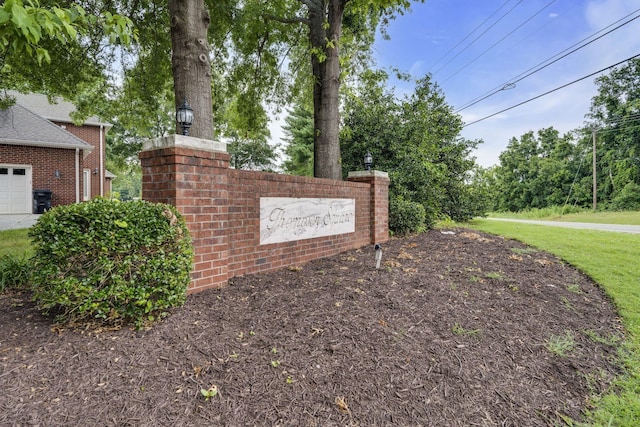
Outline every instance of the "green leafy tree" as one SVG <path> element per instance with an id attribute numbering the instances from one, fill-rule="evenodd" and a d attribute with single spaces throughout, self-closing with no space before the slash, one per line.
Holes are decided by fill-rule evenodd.
<path id="1" fill-rule="evenodd" d="M 268 127 L 266 112 L 260 106 L 256 107 L 260 112 L 259 114 L 248 114 L 244 111 L 245 105 L 236 98 L 225 104 L 220 110 L 220 134 L 230 141 L 227 148 L 231 158 L 230 162 L 231 166 L 237 169 L 264 170 L 273 170 L 276 157 L 276 146 L 272 146 L 267 142 L 270 135 Z"/>
<path id="2" fill-rule="evenodd" d="M 314 109 L 314 167 L 316 176 L 340 178 L 339 111 L 339 94 L 341 83 L 351 70 L 366 62 L 378 27 L 407 9 L 411 2 L 407 0 L 283 0 L 264 2 L 260 0 L 238 1 L 195 0 L 191 2 L 142 0 L 105 3 L 97 0 L 85 0 L 80 3 L 87 11 L 86 16 L 129 17 L 140 35 L 129 49 L 113 49 L 115 39 L 91 32 L 77 39 L 84 43 L 61 47 L 49 58 L 58 65 L 56 73 L 41 72 L 37 79 L 54 94 L 61 94 L 81 105 L 82 115 L 107 111 L 107 99 L 119 102 L 121 107 L 138 104 L 136 110 L 119 109 L 147 119 L 151 130 L 141 134 L 154 134 L 157 130 L 154 114 L 165 107 L 168 86 L 173 92 L 173 110 L 186 98 L 193 107 L 195 117 L 191 135 L 208 139 L 221 127 L 213 121 L 229 102 L 235 102 L 248 118 L 246 131 L 256 131 L 263 118 L 263 102 L 271 102 L 281 106 L 302 92 L 312 94 Z M 107 84 L 117 53 L 125 76 L 122 90 Z M 13 76 L 28 75 L 33 67 L 24 58 L 21 68 Z M 61 7 L 70 7 L 71 1 L 62 0 Z M 123 117 L 122 128 L 127 129 L 129 120 Z M 116 21 L 116 29 L 129 28 Z"/>
<path id="3" fill-rule="evenodd" d="M 574 176 L 571 172 L 573 168 L 571 163 L 574 159 L 573 154 L 575 146 L 573 142 L 573 138 L 570 133 L 561 137 L 558 131 L 552 127 L 537 131 L 537 139 L 539 150 L 538 159 L 533 165 L 538 168 L 531 186 L 532 207 L 544 207 L 564 204 L 570 194 L 572 181 Z"/>
<path id="4" fill-rule="evenodd" d="M 268 142 L 265 135 L 258 135 L 254 137 L 242 138 L 238 135 L 231 137 L 231 141 L 227 148 L 231 158 L 230 163 L 235 169 L 257 170 L 274 171 L 274 161 L 276 156 L 275 149 Z"/>
<path id="5" fill-rule="evenodd" d="M 543 208 L 555 205 L 562 205 L 568 202 L 572 194 L 575 202 L 575 195 L 583 193 L 575 189 L 577 181 L 582 175 L 575 175 L 579 172 L 580 162 L 585 158 L 579 155 L 580 149 L 574 140 L 572 132 L 561 137 L 556 129 L 552 127 L 539 130 L 536 134 L 531 130 L 519 138 L 511 138 L 506 150 L 500 154 L 500 164 L 495 170 L 497 194 L 496 210 L 517 211 L 535 208 Z"/>
<path id="6" fill-rule="evenodd" d="M 598 93 L 592 100 L 589 116 L 591 122 L 586 130 L 588 136 L 592 137 L 591 130 L 596 129 L 598 198 L 605 203 L 610 201 L 617 197 L 624 191 L 629 191 L 628 184 L 640 184 L 640 59 L 636 58 L 619 67 L 614 69 L 608 74 L 597 78 Z M 590 139 L 584 143 L 591 143 Z"/>
<path id="7" fill-rule="evenodd" d="M 466 183 L 468 187 L 469 203 L 473 208 L 474 215 L 482 215 L 488 212 L 493 212 L 496 208 L 497 192 L 496 177 L 496 166 L 485 168 L 475 164 L 470 172 L 470 176 Z"/>
<path id="8" fill-rule="evenodd" d="M 50 1 L 24 3 L 20 0 L 5 0 L 0 7 L 0 87 L 4 88 L 58 95 L 74 100 L 94 94 L 106 81 L 106 59 L 113 50 L 107 47 L 127 46 L 136 37 L 130 20 L 106 8 L 98 10 L 87 10 L 79 4 L 68 2 L 55 3 Z M 1 106 L 11 105 L 14 101 L 3 95 Z"/>
<path id="9" fill-rule="evenodd" d="M 538 156 L 539 150 L 537 141 L 533 132 L 528 132 L 520 137 L 520 139 L 512 138 L 509 142 L 505 151 L 501 153 L 499 157 L 501 168 L 498 172 L 498 176 L 501 192 L 500 207 L 510 211 L 519 211 L 532 206 L 533 196 L 531 189 L 531 182 L 537 177 Z"/>
<path id="10" fill-rule="evenodd" d="M 135 163 L 122 165 L 117 165 L 107 159 L 106 165 L 108 170 L 116 175 L 116 177 L 112 183 L 111 196 L 114 196 L 123 201 L 141 198 L 142 188 L 142 171 L 139 163 Z"/>
<path id="11" fill-rule="evenodd" d="M 269 131 L 265 128 L 265 132 L 251 134 L 234 132 L 229 136 L 230 140 L 227 149 L 230 155 L 230 165 L 236 169 L 261 170 L 272 171 L 274 168 L 274 164 L 276 156 L 275 148 L 268 143 L 267 139 L 269 135 Z"/>
<path id="12" fill-rule="evenodd" d="M 190 103 L 195 115 L 190 135 L 212 140 L 214 133 L 223 138 L 240 138 L 246 142 L 246 135 L 258 135 L 266 128 L 266 114 L 259 98 L 247 96 L 241 89 L 249 75 L 237 63 L 238 53 L 234 51 L 231 29 L 239 20 L 241 5 L 236 1 L 208 1 L 188 2 L 188 8 L 183 8 L 174 1 L 119 1 L 115 5 L 119 13 L 130 17 L 138 32 L 138 37 L 130 47 L 121 50 L 118 65 L 122 70 L 122 83 L 108 88 L 109 103 L 94 106 L 99 116 L 114 124 L 109 134 L 109 144 L 115 145 L 111 151 L 113 162 L 121 162 L 137 156 L 143 140 L 181 131 L 175 120 L 175 109 L 186 99 Z M 232 109 L 242 111 L 245 120 L 237 120 L 227 112 Z"/>
<path id="13" fill-rule="evenodd" d="M 586 126 L 562 136 L 552 127 L 533 132 L 511 139 L 506 150 L 500 154 L 500 164 L 496 169 L 496 179 L 497 209 L 514 211 L 558 205 L 570 204 L 587 207 L 592 205 L 593 181 L 593 170 L 591 165 L 594 134 L 596 139 L 596 164 L 597 200 L 599 206 L 609 206 L 615 209 L 627 209 L 635 206 L 635 200 L 640 198 L 634 193 L 640 184 L 640 59 L 635 59 L 596 79 L 598 94 L 593 97 L 588 117 L 591 121 Z"/>
<path id="14" fill-rule="evenodd" d="M 364 75 L 356 96 L 349 98 L 346 103 L 342 142 L 343 156 L 343 171 L 362 170 L 363 156 L 368 151 L 373 155 L 375 169 L 388 171 L 391 179 L 390 198 L 420 203 L 425 208 L 427 225 L 431 225 L 437 219 L 447 217 L 457 220 L 464 220 L 481 213 L 472 196 L 471 190 L 468 185 L 475 162 L 469 155 L 478 142 L 457 138 L 462 126 L 461 118 L 454 114 L 437 85 L 427 76 L 419 80 L 414 94 L 399 101 L 386 88 L 387 75 L 382 72 L 369 72 Z"/>
<path id="15" fill-rule="evenodd" d="M 255 94 L 272 86 L 283 88 L 276 82 L 283 81 L 276 76 L 287 76 L 291 93 L 297 93 L 308 84 L 312 86 L 314 127 L 314 176 L 337 179 L 341 178 L 339 130 L 339 100 L 340 86 L 346 71 L 372 44 L 378 24 L 407 9 L 411 3 L 407 0 L 283 0 L 268 2 L 256 0 L 245 2 L 234 30 L 236 46 L 244 61 L 237 69 L 254 70 L 254 76 L 267 76 L 267 78 L 249 80 L 244 90 L 250 95 L 247 99 L 255 99 Z M 290 67 L 287 73 L 281 74 L 284 54 L 288 55 Z M 304 66 L 305 61 L 311 65 L 310 69 Z M 286 89 L 279 94 L 287 94 Z"/>

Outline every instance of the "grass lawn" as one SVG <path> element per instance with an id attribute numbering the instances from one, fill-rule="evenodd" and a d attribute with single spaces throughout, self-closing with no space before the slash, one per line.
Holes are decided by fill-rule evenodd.
<path id="1" fill-rule="evenodd" d="M 19 257 L 25 255 L 30 256 L 32 252 L 31 245 L 28 235 L 28 229 L 18 229 L 16 230 L 6 230 L 0 231 L 0 257 L 4 255 L 11 255 Z"/>
<path id="2" fill-rule="evenodd" d="M 517 223 L 481 220 L 475 220 L 467 225 L 475 229 L 516 239 L 548 252 L 555 254 L 582 271 L 596 281 L 610 297 L 616 306 L 628 333 L 626 342 L 620 350 L 620 356 L 624 362 L 625 372 L 617 381 L 618 390 L 595 400 L 596 408 L 591 414 L 593 425 L 614 426 L 625 426 L 640 425 L 640 262 L 640 235 L 597 231 L 569 229 Z M 572 219 L 577 222 L 583 219 Z"/>

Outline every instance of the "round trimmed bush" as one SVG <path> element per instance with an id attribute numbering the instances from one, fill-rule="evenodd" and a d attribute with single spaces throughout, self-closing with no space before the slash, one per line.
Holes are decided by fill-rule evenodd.
<path id="1" fill-rule="evenodd" d="M 32 277 L 34 300 L 45 314 L 56 314 L 59 322 L 72 323 L 98 319 L 106 323 L 131 322 L 141 326 L 165 315 L 166 309 L 184 304 L 192 266 L 193 250 L 187 227 L 179 212 L 172 206 L 141 201 L 122 202 L 100 198 L 93 201 L 53 208 L 41 216 L 29 233 L 35 248 Z"/>
<path id="2" fill-rule="evenodd" d="M 399 234 L 404 234 L 423 231 L 425 227 L 426 213 L 424 206 L 421 204 L 416 202 L 405 200 L 399 197 L 391 200 L 389 206 L 389 227 L 392 232 Z"/>

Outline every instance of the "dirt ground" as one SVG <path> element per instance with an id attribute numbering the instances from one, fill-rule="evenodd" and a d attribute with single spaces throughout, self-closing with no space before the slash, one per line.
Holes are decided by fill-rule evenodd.
<path id="1" fill-rule="evenodd" d="M 233 279 L 228 287 L 188 296 L 187 303 L 151 329 L 138 331 L 126 327 L 119 330 L 64 329 L 38 313 L 25 295 L 14 292 L 0 296 L 0 425 L 25 426 L 525 426 L 563 425 L 567 419 L 581 420 L 591 397 L 606 390 L 617 372 L 615 343 L 624 334 L 612 304 L 589 278 L 554 257 L 516 242 L 459 228 L 452 231 L 435 230 L 416 236 L 394 239 L 383 245 L 383 267 L 376 271 L 372 246 L 272 273 Z"/>

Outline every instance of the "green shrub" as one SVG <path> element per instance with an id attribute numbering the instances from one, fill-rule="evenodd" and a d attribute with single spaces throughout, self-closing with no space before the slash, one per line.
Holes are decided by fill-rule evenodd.
<path id="1" fill-rule="evenodd" d="M 389 227 L 392 232 L 399 234 L 404 234 L 423 231 L 425 227 L 426 213 L 424 206 L 419 203 L 405 200 L 401 198 L 395 198 L 390 201 L 389 210 Z"/>
<path id="2" fill-rule="evenodd" d="M 8 289 L 14 289 L 25 288 L 28 284 L 30 279 L 30 275 L 33 268 L 30 260 L 25 256 L 20 257 L 9 254 L 0 256 L 0 292 L 4 292 Z"/>
<path id="3" fill-rule="evenodd" d="M 631 210 L 640 210 L 640 186 L 634 182 L 630 182 L 625 185 L 618 195 L 615 196 L 610 205 L 610 209 L 618 211 Z"/>
<path id="4" fill-rule="evenodd" d="M 165 309 L 184 304 L 192 266 L 193 252 L 190 237 L 183 219 L 173 206 L 140 201 L 120 202 L 116 200 L 98 199 L 90 202 L 54 208 L 42 215 L 30 232 L 35 250 L 32 283 L 35 301 L 43 312 L 57 314 L 57 321 L 70 323 L 99 319 L 106 323 L 134 322 L 138 327 L 166 314 Z"/>

